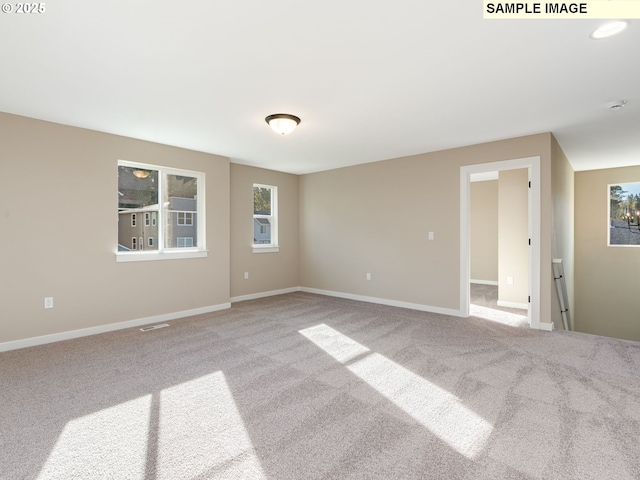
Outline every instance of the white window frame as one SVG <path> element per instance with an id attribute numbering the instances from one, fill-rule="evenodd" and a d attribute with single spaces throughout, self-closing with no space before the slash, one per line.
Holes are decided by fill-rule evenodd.
<path id="1" fill-rule="evenodd" d="M 137 215 L 136 213 L 132 213 L 131 216 L 131 226 L 134 227 L 136 226 L 137 222 Z"/>
<path id="2" fill-rule="evenodd" d="M 131 249 L 133 250 L 137 250 L 137 237 L 132 237 L 131 240 Z"/>
<path id="3" fill-rule="evenodd" d="M 163 228 L 158 227 L 158 237 L 153 239 L 157 244 L 158 250 L 117 251 L 117 240 L 115 252 L 116 262 L 127 262 L 161 260 L 195 258 L 207 257 L 208 253 L 206 246 L 206 227 L 205 194 L 206 190 L 205 183 L 205 173 L 150 164 L 122 160 L 118 160 L 117 165 L 121 166 L 138 168 L 144 170 L 153 170 L 158 171 L 158 200 L 160 205 L 163 201 L 164 191 L 164 175 L 177 175 L 197 178 L 198 189 L 196 202 L 198 223 L 197 228 L 197 247 L 164 247 L 164 240 L 165 232 Z M 170 220 L 171 212 L 166 212 L 159 206 L 157 213 L 157 225 L 165 225 Z M 167 220 L 162 219 L 166 214 Z"/>
<path id="4" fill-rule="evenodd" d="M 150 226 L 150 212 L 145 212 L 144 215 L 144 220 L 145 226 Z"/>
<path id="5" fill-rule="evenodd" d="M 278 233 L 278 188 L 277 186 L 254 183 L 251 190 L 252 200 L 252 211 L 255 211 L 255 206 L 253 202 L 253 188 L 267 188 L 271 190 L 271 215 L 253 214 L 252 220 L 255 224 L 255 219 L 260 218 L 265 218 L 269 220 L 271 228 L 271 243 L 267 244 L 258 244 L 252 243 L 253 249 L 253 253 L 274 253 L 279 252 Z"/>

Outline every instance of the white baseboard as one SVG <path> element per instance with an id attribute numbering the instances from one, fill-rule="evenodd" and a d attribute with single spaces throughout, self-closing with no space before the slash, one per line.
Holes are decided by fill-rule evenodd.
<path id="1" fill-rule="evenodd" d="M 554 329 L 554 324 L 553 322 L 549 323 L 545 323 L 541 322 L 540 321 L 538 329 L 540 330 L 549 331 L 553 331 Z"/>
<path id="2" fill-rule="evenodd" d="M 514 308 L 528 310 L 528 303 L 524 303 L 510 302 L 497 300 L 497 305 L 501 307 Z"/>
<path id="3" fill-rule="evenodd" d="M 325 290 L 305 287 L 301 287 L 300 291 L 317 294 L 342 298 L 360 301 L 397 307 L 442 314 L 459 317 L 463 316 L 459 310 L 448 309 L 444 308 L 393 300 L 352 294 Z"/>
<path id="4" fill-rule="evenodd" d="M 233 303 L 262 298 L 301 291 L 301 287 L 293 287 L 289 288 L 256 293 L 239 296 L 231 297 L 229 302 Z"/>
<path id="5" fill-rule="evenodd" d="M 477 284 L 488 285 L 495 286 L 499 286 L 498 281 L 484 280 L 475 279 L 471 279 L 470 282 L 470 283 Z"/>
<path id="6" fill-rule="evenodd" d="M 162 322 L 200 314 L 213 312 L 230 308 L 232 303 L 222 304 L 159 315 L 147 317 L 115 323 L 80 329 L 7 342 L 0 343 L 0 352 L 2 352 L 51 343 L 66 340 L 124 329 L 141 326 L 153 323 Z"/>

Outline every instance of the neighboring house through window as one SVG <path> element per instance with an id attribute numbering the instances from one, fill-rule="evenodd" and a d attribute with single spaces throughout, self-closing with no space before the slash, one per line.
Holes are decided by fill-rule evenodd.
<path id="1" fill-rule="evenodd" d="M 254 253 L 273 252 L 279 251 L 278 238 L 277 187 L 268 185 L 254 184 L 253 187 L 253 249 Z"/>

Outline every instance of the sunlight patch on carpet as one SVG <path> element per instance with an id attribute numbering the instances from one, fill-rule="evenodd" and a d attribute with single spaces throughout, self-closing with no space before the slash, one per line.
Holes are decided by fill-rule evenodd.
<path id="1" fill-rule="evenodd" d="M 471 303 L 469 312 L 471 316 L 507 325 L 521 327 L 528 326 L 529 322 L 527 315 L 521 315 L 472 304 Z"/>
<path id="2" fill-rule="evenodd" d="M 37 479 L 114 478 L 153 478 L 157 480 L 173 480 L 179 478 L 219 478 L 235 468 L 241 468 L 237 478 L 266 479 L 265 475 L 230 389 L 222 372 L 216 372 L 162 390 L 158 393 L 146 395 L 69 421 L 65 426 Z"/>
<path id="3" fill-rule="evenodd" d="M 321 324 L 299 331 L 306 337 L 337 360 L 346 364 L 346 368 L 461 454 L 468 458 L 474 458 L 482 451 L 493 429 L 492 425 L 463 404 L 459 398 L 382 355 L 374 352 L 325 324 Z"/>
<path id="4" fill-rule="evenodd" d="M 324 324 L 320 324 L 300 331 L 299 332 L 321 348 L 335 359 L 341 363 L 345 363 L 358 357 L 359 356 L 370 352 L 370 349 L 362 345 L 332 328 Z"/>
<path id="5" fill-rule="evenodd" d="M 70 420 L 65 426 L 37 478 L 41 479 L 60 478 L 70 479 L 77 478 L 99 478 L 101 472 L 125 472 L 138 478 L 144 478 L 146 465 L 147 439 L 151 394 Z"/>
<path id="6" fill-rule="evenodd" d="M 259 480 L 266 478 L 245 426 L 223 372 L 219 371 L 163 390 L 162 389 L 159 420 L 158 459 L 161 465 L 162 479 L 189 478 L 221 475 L 242 458 L 242 471 L 250 478 Z M 194 469 L 190 471 L 185 471 L 185 464 L 200 466 L 205 470 Z"/>

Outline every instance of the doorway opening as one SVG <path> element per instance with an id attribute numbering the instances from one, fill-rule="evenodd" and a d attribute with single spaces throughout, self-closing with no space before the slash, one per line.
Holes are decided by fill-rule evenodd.
<path id="1" fill-rule="evenodd" d="M 540 157 L 525 158 L 465 166 L 461 167 L 461 182 L 460 186 L 461 198 L 460 217 L 461 225 L 460 262 L 460 311 L 462 316 L 469 317 L 471 309 L 470 305 L 471 291 L 470 287 L 471 275 L 471 214 L 471 183 L 480 177 L 506 171 L 526 169 L 529 184 L 528 193 L 528 208 L 521 214 L 527 216 L 527 238 L 528 262 L 528 290 L 527 294 L 528 306 L 526 320 L 520 318 L 521 322 L 529 324 L 531 328 L 540 329 L 540 169 Z M 511 305 L 507 302 L 503 302 L 503 307 L 524 306 L 522 305 Z"/>

